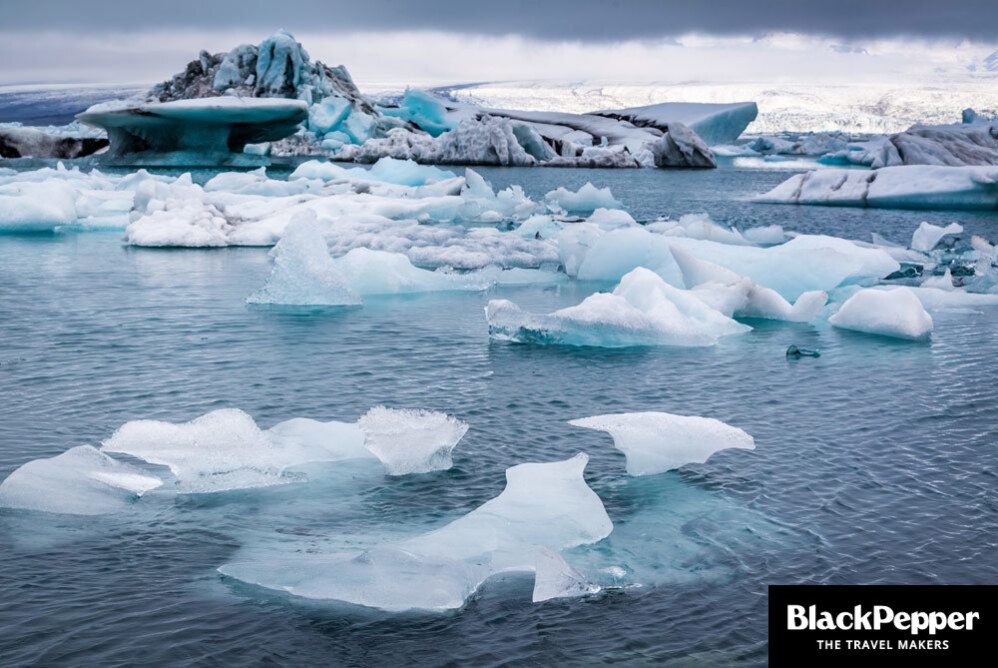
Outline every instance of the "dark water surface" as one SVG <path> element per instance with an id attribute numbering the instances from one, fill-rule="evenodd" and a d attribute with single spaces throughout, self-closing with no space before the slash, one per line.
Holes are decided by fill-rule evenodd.
<path id="1" fill-rule="evenodd" d="M 766 661 L 766 586 L 775 583 L 992 583 L 998 580 L 998 429 L 996 393 L 998 309 L 937 314 L 931 343 L 915 344 L 809 325 L 755 321 L 753 331 L 708 349 L 575 349 L 490 343 L 482 307 L 498 295 L 538 312 L 576 303 L 594 290 L 588 284 L 368 299 L 360 310 L 248 308 L 243 299 L 264 281 L 271 266 L 265 249 L 154 250 L 123 247 L 118 232 L 0 237 L 0 479 L 28 461 L 86 443 L 97 445 L 124 422 L 145 417 L 182 422 L 222 406 L 242 408 L 264 428 L 293 417 L 353 421 L 374 405 L 442 410 L 471 424 L 449 471 L 395 479 L 378 476 L 343 490 L 309 484 L 225 494 L 172 497 L 145 511 L 89 519 L 0 509 L 0 665 L 427 665 L 568 664 L 764 665 Z M 402 527 L 436 526 L 466 513 L 503 490 L 503 469 L 520 462 L 561 460 L 581 451 L 591 456 L 585 479 L 602 499 L 618 533 L 643 546 L 632 558 L 660 574 L 652 584 L 595 597 L 530 603 L 531 578 L 496 580 L 454 614 L 394 615 L 302 601 L 221 577 L 216 570 L 250 544 L 293 530 L 391 535 Z M 920 221 L 963 223 L 968 231 L 998 238 L 996 215 L 768 206 L 743 201 L 788 177 L 788 172 L 727 167 L 714 171 L 480 170 L 497 186 L 520 182 L 534 198 L 559 185 L 606 184 L 639 220 L 704 211 L 720 222 L 745 226 L 782 223 L 788 229 L 867 239 L 871 230 L 905 243 Z M 729 451 L 668 474 L 629 479 L 608 435 L 569 426 L 567 419 L 643 409 L 714 417 L 747 430 L 757 440 L 755 451 Z M 822 349 L 818 359 L 786 360 L 789 344 Z"/>

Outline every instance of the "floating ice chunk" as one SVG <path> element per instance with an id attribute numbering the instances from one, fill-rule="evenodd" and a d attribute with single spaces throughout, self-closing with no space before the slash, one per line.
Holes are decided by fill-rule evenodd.
<path id="1" fill-rule="evenodd" d="M 290 568 L 274 568 L 274 561 L 231 563 L 219 568 L 222 573 L 251 583 L 308 598 L 341 601 L 390 611 L 458 609 L 488 577 L 506 571 L 529 572 L 535 570 L 537 550 L 543 546 L 556 550 L 597 542 L 609 535 L 614 527 L 600 499 L 587 485 L 582 474 L 589 458 L 581 453 L 566 461 L 520 464 L 506 470 L 506 486 L 502 493 L 469 513 L 436 530 L 405 541 L 375 546 L 349 558 L 317 554 L 304 555 L 292 549 Z"/>
<path id="2" fill-rule="evenodd" d="M 380 406 L 372 409 L 359 420 L 358 425 L 365 435 L 365 447 L 383 462 L 386 473 L 390 475 L 400 475 L 450 469 L 453 465 L 451 454 L 453 449 L 468 430 L 467 424 L 443 413 L 420 410 L 395 410 Z"/>
<path id="3" fill-rule="evenodd" d="M 609 188 L 597 188 L 588 182 L 575 192 L 560 187 L 547 193 L 544 198 L 549 207 L 561 209 L 569 213 L 584 215 L 592 214 L 596 209 L 624 209 L 623 204 L 614 198 Z"/>
<path id="4" fill-rule="evenodd" d="M 34 460 L 18 468 L 0 484 L 0 507 L 16 508 L 63 514 L 90 515 L 102 514 L 119 510 L 137 497 L 163 484 L 161 480 L 135 467 L 120 462 L 88 445 L 73 448 L 55 457 Z"/>
<path id="5" fill-rule="evenodd" d="M 612 293 L 595 293 L 576 306 L 565 308 L 546 315 L 536 315 L 525 312 L 508 300 L 491 300 L 486 308 L 486 317 L 489 324 L 490 336 L 497 339 L 523 342 L 587 346 L 616 347 L 651 345 L 698 346 L 713 346 L 719 337 L 749 331 L 750 327 L 740 324 L 707 305 L 691 293 L 671 286 L 654 273 L 639 267 L 626 275 Z"/>
<path id="6" fill-rule="evenodd" d="M 774 290 L 755 284 L 751 279 L 741 277 L 729 270 L 707 261 L 698 259 L 680 246 L 672 246 L 671 251 L 682 273 L 685 284 L 700 299 L 713 308 L 730 317 L 757 318 L 803 322 L 808 322 L 817 316 L 826 303 L 828 295 L 823 291 L 804 292 L 792 305 Z"/>
<path id="7" fill-rule="evenodd" d="M 929 252 L 938 245 L 942 238 L 948 235 L 959 234 L 963 232 L 963 226 L 957 223 L 951 223 L 944 228 L 923 221 L 913 234 L 911 248 L 918 251 Z"/>
<path id="8" fill-rule="evenodd" d="M 140 420 L 126 423 L 102 444 L 102 451 L 128 454 L 153 464 L 168 466 L 177 480 L 178 488 L 185 492 L 213 492 L 284 483 L 292 479 L 282 476 L 283 468 L 299 457 L 287 458 L 264 434 L 249 415 L 237 409 L 224 409 L 214 411 L 186 423 L 180 424 L 149 420 Z"/>
<path id="9" fill-rule="evenodd" d="M 427 165 L 420 165 L 412 160 L 399 160 L 389 157 L 379 159 L 369 170 L 362 167 L 346 168 L 332 162 L 321 162 L 317 160 L 310 160 L 299 165 L 288 178 L 292 180 L 303 179 L 319 179 L 325 181 L 344 179 L 370 180 L 409 186 L 419 186 L 455 178 L 454 172 Z"/>
<path id="10" fill-rule="evenodd" d="M 463 559 L 471 561 L 489 556 L 493 570 L 533 570 L 536 546 L 544 546 L 559 549 L 597 542 L 611 533 L 613 526 L 598 495 L 589 488 L 582 475 L 589 457 L 581 453 L 565 461 L 520 464 L 506 469 L 506 486 L 502 493 L 466 515 L 431 533 L 402 543 L 400 547 L 417 553 Z"/>
<path id="11" fill-rule="evenodd" d="M 566 562 L 559 553 L 549 548 L 545 547 L 538 550 L 536 558 L 534 587 L 532 597 L 532 602 L 536 603 L 556 598 L 576 597 L 598 593 L 602 589 L 599 585 L 590 582 L 580 573 Z"/>
<path id="12" fill-rule="evenodd" d="M 247 298 L 247 302 L 261 304 L 314 305 L 360 305 L 361 299 L 349 286 L 330 255 L 321 229 L 311 211 L 302 213 L 287 226 L 281 239 L 272 251 L 274 262 L 273 272 L 261 289 Z"/>
<path id="13" fill-rule="evenodd" d="M 914 292 L 906 287 L 897 287 L 889 290 L 871 289 L 864 289 L 851 296 L 828 321 L 836 327 L 892 337 L 913 340 L 923 340 L 929 337 L 933 329 L 933 321 Z"/>
<path id="14" fill-rule="evenodd" d="M 17 182 L 0 186 L 0 231 L 19 232 L 48 231 L 56 227 L 75 223 L 77 219 L 76 190 L 69 185 L 57 179 L 51 179 L 39 182 Z"/>
<path id="15" fill-rule="evenodd" d="M 767 225 L 747 229 L 742 232 L 742 236 L 752 244 L 761 245 L 775 245 L 784 243 L 786 240 L 786 235 L 782 227 L 778 225 Z"/>
<path id="16" fill-rule="evenodd" d="M 376 407 L 357 423 L 325 422 L 302 418 L 295 418 L 278 424 L 266 431 L 260 430 L 249 414 L 235 409 L 217 410 L 183 424 L 144 420 L 126 423 L 103 443 L 102 450 L 128 454 L 153 464 L 168 466 L 176 479 L 177 490 L 183 493 L 206 493 L 273 485 L 306 480 L 294 468 L 307 463 L 378 458 L 391 476 L 450 468 L 452 450 L 467 430 L 467 425 L 442 413 Z"/>
<path id="17" fill-rule="evenodd" d="M 576 426 L 608 432 L 613 438 L 615 447 L 625 453 L 627 473 L 636 476 L 657 474 L 692 463 L 703 463 L 714 453 L 728 448 L 755 449 L 754 439 L 744 431 L 712 418 L 676 415 L 662 412 L 644 412 L 603 415 L 573 420 L 568 423 Z"/>

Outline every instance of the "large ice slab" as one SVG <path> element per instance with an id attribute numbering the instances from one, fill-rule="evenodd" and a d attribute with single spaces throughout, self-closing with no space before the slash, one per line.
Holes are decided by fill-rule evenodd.
<path id="1" fill-rule="evenodd" d="M 55 457 L 30 461 L 17 469 L 0 484 L 0 507 L 16 508 L 63 514 L 94 515 L 118 511 L 146 492 L 163 485 L 160 479 L 138 468 L 118 461 L 88 445 L 72 448 Z"/>
<path id="2" fill-rule="evenodd" d="M 599 497 L 588 487 L 582 475 L 589 457 L 579 454 L 567 460 L 547 463 L 523 463 L 506 470 L 506 487 L 498 496 L 436 530 L 405 540 L 374 545 L 361 552 L 345 555 L 302 555 L 292 546 L 279 557 L 286 567 L 274 568 L 274 560 L 237 562 L 224 565 L 218 570 L 232 578 L 306 598 L 338 601 L 390 611 L 457 609 L 489 578 L 503 572 L 534 572 L 540 549 L 555 551 L 596 542 L 609 535 L 614 527 Z M 555 583 L 546 564 L 541 566 L 541 594 L 558 595 L 564 591 L 560 577 Z"/>
<path id="3" fill-rule="evenodd" d="M 692 463 L 703 463 L 714 453 L 728 448 L 755 449 L 754 439 L 742 430 L 715 419 L 695 416 L 684 416 L 661 412 L 645 412 L 602 415 L 572 420 L 571 425 L 608 432 L 613 438 L 615 447 L 625 453 L 627 473 L 636 476 L 657 474 Z"/>
<path id="4" fill-rule="evenodd" d="M 771 203 L 888 208 L 926 209 L 991 210 L 998 209 L 998 167 L 949 167 L 916 165 L 912 166 L 886 167 L 872 171 L 836 169 L 816 170 L 793 176 L 767 193 L 756 198 L 756 201 Z"/>
<path id="5" fill-rule="evenodd" d="M 845 301 L 837 312 L 829 318 L 829 322 L 836 327 L 885 336 L 913 340 L 923 340 L 928 339 L 933 329 L 933 321 L 914 292 L 905 286 L 889 289 L 865 289 L 858 292 Z"/>
<path id="6" fill-rule="evenodd" d="M 752 328 L 735 321 L 707 305 L 690 292 L 673 287 L 652 271 L 639 267 L 624 276 L 612 293 L 596 293 L 585 299 L 582 303 L 547 314 L 527 313 L 508 300 L 491 300 L 485 309 L 490 335 L 494 339 L 531 343 L 610 347 L 647 346 L 713 346 L 719 337 L 746 332 Z"/>

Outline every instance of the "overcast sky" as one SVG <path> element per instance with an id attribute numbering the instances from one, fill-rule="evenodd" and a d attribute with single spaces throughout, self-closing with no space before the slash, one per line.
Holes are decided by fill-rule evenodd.
<path id="1" fill-rule="evenodd" d="M 848 67 L 856 71 L 842 76 L 915 76 L 947 70 L 964 71 L 998 42 L 998 0 L 680 0 L 386 0 L 255 2 L 248 0 L 177 0 L 149 3 L 132 0 L 0 0 L 0 83 L 75 81 L 115 82 L 160 80 L 179 70 L 202 48 L 218 53 L 243 42 L 258 43 L 277 28 L 291 30 L 312 54 L 331 64 L 345 63 L 358 80 L 420 80 L 447 83 L 501 79 L 625 79 L 638 80 L 731 79 L 753 74 L 771 77 L 824 77 Z"/>

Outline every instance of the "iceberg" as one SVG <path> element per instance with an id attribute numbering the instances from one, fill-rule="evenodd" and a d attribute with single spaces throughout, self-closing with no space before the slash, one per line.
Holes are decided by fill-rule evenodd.
<path id="1" fill-rule="evenodd" d="M 0 485 L 0 507 L 15 508 L 61 514 L 88 515 L 105 514 L 119 510 L 145 493 L 162 485 L 160 479 L 136 467 L 117 461 L 88 444 L 72 448 L 55 457 L 30 461 L 14 471 Z"/>
<path id="2" fill-rule="evenodd" d="M 836 313 L 829 318 L 829 322 L 836 327 L 885 336 L 918 341 L 928 339 L 933 329 L 933 321 L 912 289 L 905 287 L 898 287 L 890 289 L 862 289 L 847 299 Z"/>
<path id="3" fill-rule="evenodd" d="M 596 293 L 586 298 L 582 303 L 544 315 L 530 314 L 507 300 L 491 300 L 485 309 L 490 335 L 493 339 L 530 343 L 609 347 L 650 346 L 712 346 L 719 337 L 747 332 L 752 328 L 735 321 L 707 305 L 691 293 L 671 286 L 652 271 L 639 267 L 624 276 L 612 293 Z"/>
<path id="4" fill-rule="evenodd" d="M 611 533 L 613 525 L 599 497 L 587 485 L 582 475 L 589 458 L 581 453 L 567 460 L 547 463 L 524 463 L 506 469 L 506 488 L 496 497 L 440 528 L 406 540 L 376 545 L 357 553 L 342 555 L 300 555 L 292 544 L 282 558 L 291 567 L 274 569 L 272 560 L 238 562 L 222 565 L 219 572 L 246 582 L 310 599 L 333 600 L 395 612 L 414 610 L 442 611 L 459 608 L 488 578 L 503 572 L 535 572 L 538 552 L 542 547 L 555 551 L 601 541 Z M 550 575 L 543 564 L 541 592 L 545 592 Z"/>
<path id="5" fill-rule="evenodd" d="M 916 209 L 998 210 L 998 167 L 970 166 L 972 167 L 916 166 L 886 167 L 868 172 L 856 170 L 836 169 L 816 170 L 793 176 L 767 193 L 757 197 L 756 201 L 768 203 Z"/>
<path id="6" fill-rule="evenodd" d="M 575 426 L 608 432 L 613 438 L 615 447 L 625 453 L 627 474 L 634 476 L 654 475 L 692 463 L 703 463 L 716 452 L 731 448 L 751 450 L 755 448 L 754 439 L 742 430 L 715 419 L 693 416 L 684 416 L 661 412 L 646 412 L 594 416 L 569 421 Z"/>

